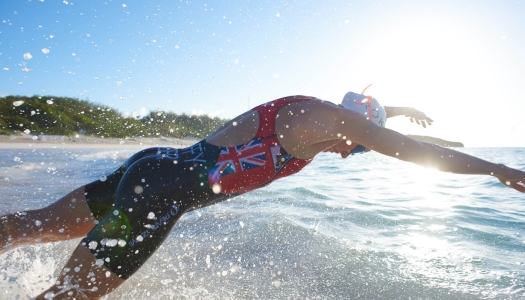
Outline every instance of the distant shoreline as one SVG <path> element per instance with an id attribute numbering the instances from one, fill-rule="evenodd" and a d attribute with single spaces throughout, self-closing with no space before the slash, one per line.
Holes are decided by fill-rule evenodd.
<path id="1" fill-rule="evenodd" d="M 198 141 L 194 139 L 181 139 L 166 137 L 153 138 L 149 137 L 117 138 L 106 138 L 91 136 L 79 135 L 75 137 L 60 135 L 43 135 L 35 136 L 23 133 L 19 135 L 0 135 L 0 149 L 35 148 L 136 148 L 140 149 L 152 146 L 160 146 L 178 148 L 183 148 L 193 144 Z M 437 138 L 427 136 L 407 135 L 410 137 L 420 141 L 432 143 L 446 147 L 464 147 L 463 143 L 447 141 Z"/>
<path id="2" fill-rule="evenodd" d="M 428 136 L 412 135 L 407 135 L 407 136 L 416 140 L 423 142 L 431 143 L 444 147 L 464 147 L 464 143 L 458 142 L 449 141 L 438 138 Z"/>
<path id="3" fill-rule="evenodd" d="M 0 149 L 15 149 L 22 148 L 26 149 L 37 148 L 140 148 L 145 148 L 155 146 L 160 146 L 178 148 L 183 148 L 194 144 L 197 140 L 190 140 L 165 137 L 152 138 L 148 137 L 118 138 L 105 138 L 90 136 L 81 136 L 75 137 L 56 135 L 44 135 L 36 136 L 25 134 L 19 135 L 0 135 Z"/>

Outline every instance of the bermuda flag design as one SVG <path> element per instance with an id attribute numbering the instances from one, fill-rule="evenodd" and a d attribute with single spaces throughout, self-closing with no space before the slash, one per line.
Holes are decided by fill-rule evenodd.
<path id="1" fill-rule="evenodd" d="M 266 165 L 266 156 L 262 147 L 263 145 L 261 139 L 255 139 L 243 144 L 232 147 L 222 147 L 217 161 L 215 166 L 208 174 L 208 178 L 211 183 L 215 183 L 219 182 L 221 177 L 240 171 L 244 171 L 260 167 Z"/>

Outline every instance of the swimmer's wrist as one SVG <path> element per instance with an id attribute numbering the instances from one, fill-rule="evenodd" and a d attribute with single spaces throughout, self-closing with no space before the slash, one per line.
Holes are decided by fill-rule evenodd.
<path id="1" fill-rule="evenodd" d="M 400 107 L 384 106 L 384 108 L 388 118 L 399 116 L 406 116 L 408 112 L 409 115 L 412 108 L 408 107 Z"/>
<path id="2" fill-rule="evenodd" d="M 493 171 L 491 171 L 489 175 L 493 176 L 497 178 L 505 178 L 509 177 L 509 174 L 511 170 L 512 169 L 502 164 L 495 164 L 496 167 L 495 167 Z"/>

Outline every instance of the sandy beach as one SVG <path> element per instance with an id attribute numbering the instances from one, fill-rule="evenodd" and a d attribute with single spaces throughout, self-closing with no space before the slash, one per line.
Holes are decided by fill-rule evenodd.
<path id="1" fill-rule="evenodd" d="M 75 137 L 48 135 L 33 136 L 33 135 L 22 134 L 20 135 L 0 135 L 0 149 L 12 149 L 51 148 L 103 148 L 131 148 L 140 149 L 149 147 L 160 146 L 178 148 L 182 148 L 193 144 L 197 141 L 164 137 L 153 138 L 145 137 L 123 138 L 105 138 L 89 136 L 84 136 L 80 135 Z"/>

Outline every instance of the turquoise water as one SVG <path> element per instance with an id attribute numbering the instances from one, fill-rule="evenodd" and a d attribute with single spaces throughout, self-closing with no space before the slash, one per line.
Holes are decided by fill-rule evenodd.
<path id="1" fill-rule="evenodd" d="M 180 220 L 165 243 L 143 267 L 108 299 L 296 299 L 523 299 L 525 295 L 525 196 L 503 186 L 491 177 L 447 174 L 405 163 L 372 152 L 343 160 L 334 155 L 322 154 L 301 173 L 274 183 L 268 187 L 186 215 Z M 110 149 L 49 149 L 17 150 L 1 150 L 0 163 L 0 211 L 5 212 L 41 207 L 51 203 L 74 188 L 108 174 L 122 163 L 134 150 Z M 79 241 L 21 247 L 0 257 L 0 299 L 28 299 L 53 283 L 59 269 Z M 460 151 L 525 170 L 525 148 L 466 148 Z"/>

